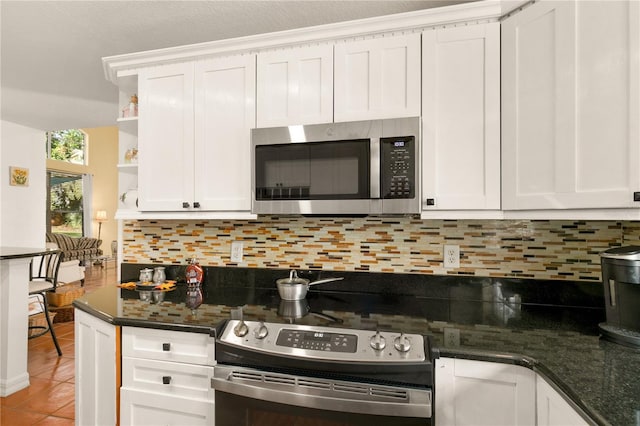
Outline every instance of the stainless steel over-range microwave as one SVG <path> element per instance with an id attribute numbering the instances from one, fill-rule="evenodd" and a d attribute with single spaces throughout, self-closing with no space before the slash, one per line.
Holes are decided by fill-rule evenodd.
<path id="1" fill-rule="evenodd" d="M 258 214 L 308 214 L 312 215 L 385 214 L 416 214 L 420 212 L 419 164 L 419 139 L 420 121 L 417 117 L 281 127 L 252 129 L 252 212 Z"/>

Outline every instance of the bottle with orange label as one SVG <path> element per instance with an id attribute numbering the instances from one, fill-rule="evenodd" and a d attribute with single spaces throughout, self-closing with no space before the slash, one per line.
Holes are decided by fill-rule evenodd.
<path id="1" fill-rule="evenodd" d="M 186 281 L 187 285 L 196 284 L 201 284 L 203 280 L 204 273 L 203 269 L 199 264 L 195 258 L 192 258 L 189 264 L 186 269 Z"/>
<path id="2" fill-rule="evenodd" d="M 203 300 L 201 285 L 204 275 L 204 271 L 195 258 L 193 258 L 188 266 L 187 266 L 185 275 L 186 277 L 187 288 L 185 305 L 191 309 L 193 315 L 196 315 L 196 309 L 202 304 Z"/>

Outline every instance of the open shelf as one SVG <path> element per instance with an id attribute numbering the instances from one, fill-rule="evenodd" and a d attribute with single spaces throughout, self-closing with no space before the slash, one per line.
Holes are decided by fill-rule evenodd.
<path id="1" fill-rule="evenodd" d="M 120 117 L 115 120 L 119 123 L 132 122 L 137 122 L 138 120 L 138 116 L 135 116 L 131 117 Z"/>
<path id="2" fill-rule="evenodd" d="M 117 168 L 120 169 L 136 169 L 138 168 L 138 164 L 136 163 L 125 163 L 121 164 L 117 164 Z"/>

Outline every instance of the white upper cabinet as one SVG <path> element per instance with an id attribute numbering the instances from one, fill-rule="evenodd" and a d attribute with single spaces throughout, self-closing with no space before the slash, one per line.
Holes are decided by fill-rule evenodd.
<path id="1" fill-rule="evenodd" d="M 249 211 L 251 207 L 250 130 L 256 125 L 255 98 L 256 81 L 255 74 L 255 56 L 250 55 L 204 61 L 196 63 L 195 82 L 195 169 L 198 175 L 193 184 L 195 201 L 199 202 L 202 210 L 231 211 Z"/>
<path id="2" fill-rule="evenodd" d="M 185 202 L 191 203 L 194 174 L 193 162 L 194 116 L 194 74 L 193 63 L 181 63 L 139 70 L 139 129 L 138 140 L 139 152 L 138 191 L 139 197 L 138 206 L 141 211 L 181 210 Z"/>
<path id="3" fill-rule="evenodd" d="M 422 170 L 423 211 L 438 210 L 500 210 L 500 23 L 490 23 L 428 30 L 422 33 Z"/>
<path id="4" fill-rule="evenodd" d="M 333 121 L 333 44 L 327 44 L 290 48 L 285 50 L 267 51 L 257 54 L 257 127 L 270 127 L 300 124 L 326 123 Z"/>
<path id="5" fill-rule="evenodd" d="M 339 42 L 335 45 L 334 70 L 335 74 L 334 107 L 334 121 L 338 122 L 416 116 L 420 116 L 420 33 L 399 36 L 387 36 L 358 41 Z"/>
<path id="6" fill-rule="evenodd" d="M 639 47 L 640 4 L 635 1 L 603 2 L 535 2 L 502 22 L 502 158 L 503 210 L 623 208 L 640 207 L 640 203 L 634 201 L 634 192 L 640 191 L 640 134 L 638 130 L 640 96 Z"/>
<path id="7" fill-rule="evenodd" d="M 255 126 L 255 56 L 248 55 L 176 64 L 140 70 L 139 92 L 140 111 L 139 124 L 139 209 L 143 211 L 250 211 L 250 129 Z"/>

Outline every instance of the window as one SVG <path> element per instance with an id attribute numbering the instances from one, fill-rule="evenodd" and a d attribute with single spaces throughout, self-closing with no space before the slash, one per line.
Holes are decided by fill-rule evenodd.
<path id="1" fill-rule="evenodd" d="M 69 130 L 51 131 L 46 133 L 46 150 L 48 159 L 63 161 L 75 164 L 87 165 L 87 135 L 82 130 L 76 129 L 67 129 Z"/>
<path id="2" fill-rule="evenodd" d="M 47 219 L 48 227 L 47 232 L 60 233 L 75 237 L 83 236 L 83 182 L 82 175 L 52 171 L 47 171 L 48 185 L 48 206 Z"/>

